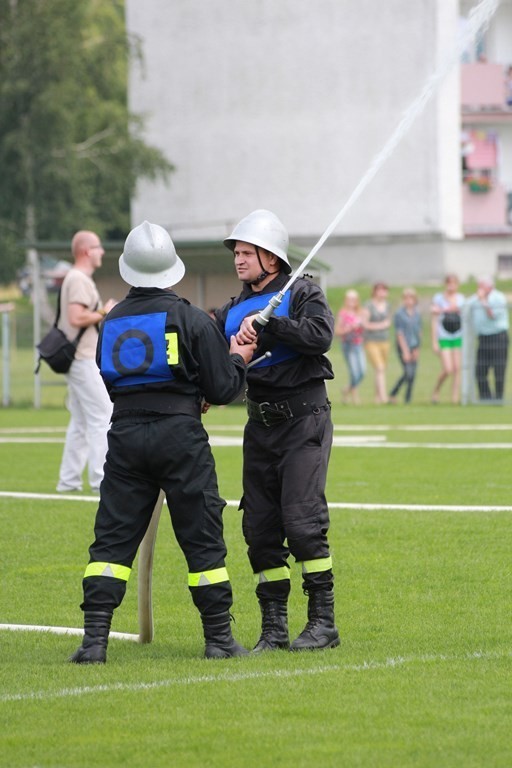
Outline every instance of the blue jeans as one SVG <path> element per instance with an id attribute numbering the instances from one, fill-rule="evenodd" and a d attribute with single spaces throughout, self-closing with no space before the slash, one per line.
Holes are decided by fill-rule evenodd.
<path id="1" fill-rule="evenodd" d="M 417 361 L 404 362 L 403 356 L 400 347 L 397 351 L 402 365 L 403 371 L 401 376 L 396 383 L 390 393 L 390 397 L 395 397 L 398 393 L 404 384 L 406 388 L 405 395 L 405 402 L 410 403 L 412 396 L 412 392 L 417 370 Z"/>
<path id="2" fill-rule="evenodd" d="M 357 387 L 364 377 L 366 370 L 366 358 L 363 345 L 361 344 L 354 344 L 350 342 L 342 341 L 342 351 L 347 364 L 351 389 Z"/>

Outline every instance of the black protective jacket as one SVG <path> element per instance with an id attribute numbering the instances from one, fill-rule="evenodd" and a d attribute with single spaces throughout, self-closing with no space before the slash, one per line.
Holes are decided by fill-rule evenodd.
<path id="1" fill-rule="evenodd" d="M 205 312 L 195 307 L 172 291 L 156 288 L 131 288 L 127 296 L 111 310 L 100 328 L 96 359 L 111 399 L 117 406 L 123 396 L 138 393 L 147 396 L 147 406 L 139 397 L 143 410 L 158 410 L 159 395 L 175 393 L 177 397 L 187 396 L 199 403 L 203 399 L 212 404 L 225 404 L 234 400 L 244 386 L 246 367 L 241 356 L 230 354 L 223 337 L 215 323 Z"/>
<path id="2" fill-rule="evenodd" d="M 295 356 L 283 361 L 249 369 L 247 373 L 248 398 L 258 402 L 280 400 L 307 390 L 324 381 L 334 379 L 331 363 L 325 355 L 332 343 L 334 332 L 334 318 L 321 288 L 307 278 L 298 278 L 290 289 L 289 308 L 285 316 L 277 317 L 274 313 L 260 335 L 258 346 L 253 359 L 259 358 L 267 350 L 271 351 L 279 344 L 284 344 Z M 255 293 L 249 285 L 245 285 L 239 297 L 233 298 L 215 313 L 219 328 L 225 333 L 228 314 L 231 309 L 247 300 L 253 300 Z M 289 278 L 282 272 L 258 293 L 264 297 L 273 294 L 282 289 Z"/>

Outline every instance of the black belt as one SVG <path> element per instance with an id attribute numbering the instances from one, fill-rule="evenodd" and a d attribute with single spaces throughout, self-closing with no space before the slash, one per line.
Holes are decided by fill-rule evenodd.
<path id="1" fill-rule="evenodd" d="M 113 417 L 121 415 L 123 411 L 143 411 L 153 413 L 169 415 L 176 414 L 181 414 L 193 416 L 200 419 L 201 415 L 201 403 L 193 396 L 176 393 L 152 391 L 153 392 L 142 392 L 126 394 L 120 394 L 116 393 L 116 397 L 113 407 Z"/>
<path id="2" fill-rule="evenodd" d="M 311 413 L 317 413 L 330 407 L 330 402 L 327 397 L 325 384 L 315 388 L 276 402 L 263 402 L 259 403 L 246 398 L 246 405 L 249 419 L 264 424 L 267 428 L 291 419 Z"/>

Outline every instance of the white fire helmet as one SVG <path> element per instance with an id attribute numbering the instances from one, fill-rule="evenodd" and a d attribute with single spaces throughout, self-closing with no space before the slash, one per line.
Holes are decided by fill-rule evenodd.
<path id="1" fill-rule="evenodd" d="M 290 274 L 291 268 L 287 254 L 289 241 L 288 234 L 284 226 L 277 216 L 268 210 L 260 209 L 254 211 L 240 221 L 234 228 L 230 236 L 224 240 L 224 244 L 233 252 L 237 241 L 245 242 L 263 248 L 277 256 L 283 263 L 283 269 L 286 274 Z"/>
<path id="2" fill-rule="evenodd" d="M 119 269 L 122 279 L 127 283 L 135 287 L 150 287 L 165 288 L 172 287 L 182 279 L 185 273 L 185 265 L 177 254 L 172 239 L 166 230 L 158 225 L 146 221 L 131 230 L 126 239 L 123 252 L 119 259 Z"/>

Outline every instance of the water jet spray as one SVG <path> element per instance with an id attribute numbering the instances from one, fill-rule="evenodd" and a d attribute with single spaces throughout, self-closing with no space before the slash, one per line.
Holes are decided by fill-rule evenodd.
<path id="1" fill-rule="evenodd" d="M 409 130 L 445 77 L 460 60 L 463 53 L 475 40 L 478 34 L 485 30 L 499 5 L 500 0 L 481 0 L 470 12 L 467 25 L 459 36 L 454 51 L 449 53 L 427 80 L 417 98 L 411 103 L 388 140 L 372 161 L 368 169 L 355 188 L 344 205 L 280 292 L 271 298 L 267 306 L 258 314 L 253 322 L 253 327 L 260 332 L 267 324 L 274 311 L 278 308 L 287 292 L 319 250 L 345 215 L 380 169 Z"/>

